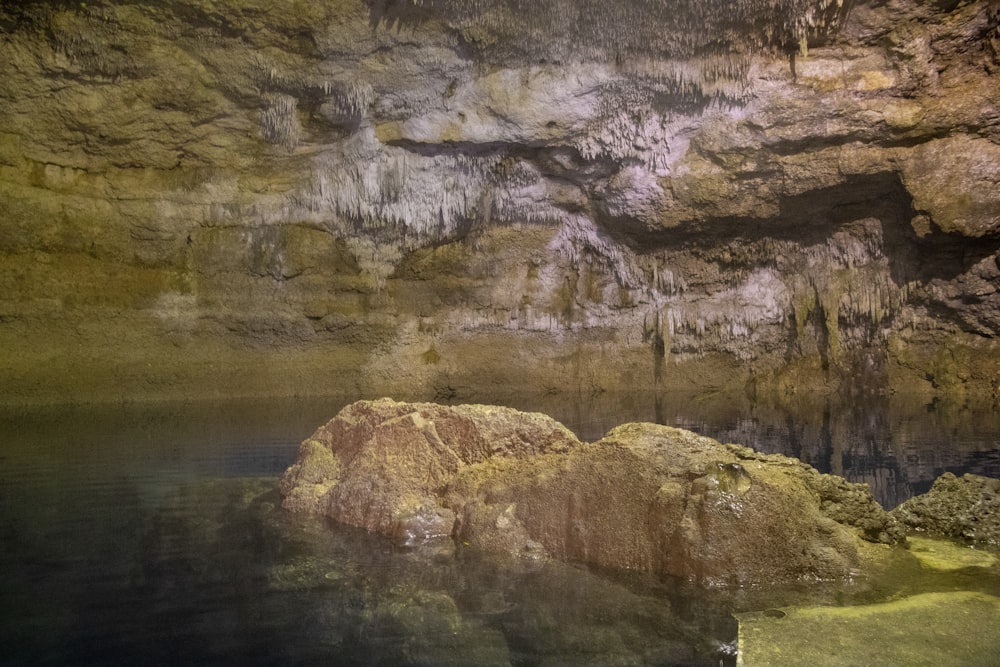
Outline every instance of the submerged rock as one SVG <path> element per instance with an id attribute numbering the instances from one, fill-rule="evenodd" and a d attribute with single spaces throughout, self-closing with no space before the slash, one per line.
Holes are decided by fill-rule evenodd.
<path id="1" fill-rule="evenodd" d="M 396 594 L 378 602 L 366 617 L 362 633 L 379 637 L 386 645 L 385 656 L 390 664 L 453 666 L 474 665 L 511 665 L 511 659 L 506 641 L 500 631 L 486 628 L 475 620 L 464 616 L 453 599 L 442 591 L 415 590 Z"/>
<path id="2" fill-rule="evenodd" d="M 302 444 L 297 461 L 285 474 L 280 485 L 286 509 L 322 513 L 342 522 L 411 542 L 443 536 L 489 552 L 579 561 L 606 567 L 646 571 L 715 585 L 849 577 L 865 566 L 869 542 L 894 543 L 902 538 L 902 527 L 876 503 L 867 487 L 823 474 L 793 458 L 760 454 L 741 446 L 723 444 L 684 430 L 651 424 L 625 424 L 594 443 L 581 443 L 562 425 L 543 415 L 490 406 L 414 404 L 383 400 L 352 403 Z"/>
<path id="3" fill-rule="evenodd" d="M 739 650 L 738 665 L 838 665 L 978 665 L 995 664 L 1000 642 L 996 629 L 1000 616 L 1000 598 L 980 592 L 962 591 L 926 593 L 888 602 L 848 607 L 803 607 L 739 614 Z"/>
<path id="4" fill-rule="evenodd" d="M 981 549 L 973 549 L 949 539 L 933 538 L 921 536 L 909 536 L 907 540 L 908 552 L 920 563 L 921 567 L 931 571 L 941 571 L 945 572 L 963 570 L 970 568 L 989 568 L 997 566 L 1000 562 L 996 555 Z"/>
<path id="5" fill-rule="evenodd" d="M 892 514 L 905 525 L 916 530 L 982 545 L 1000 546 L 1000 480 L 972 474 L 968 474 L 958 477 L 951 473 L 945 473 L 936 480 L 928 493 L 912 498 L 893 510 Z"/>

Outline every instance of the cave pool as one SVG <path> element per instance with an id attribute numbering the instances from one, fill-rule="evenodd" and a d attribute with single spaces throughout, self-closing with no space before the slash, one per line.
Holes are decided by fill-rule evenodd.
<path id="1" fill-rule="evenodd" d="M 293 461 L 298 443 L 354 397 L 143 405 L 0 408 L 0 665 L 736 665 L 737 617 L 762 623 L 748 628 L 761 633 L 786 619 L 803 618 L 836 635 L 839 621 L 811 612 L 958 592 L 962 603 L 1000 596 L 1000 567 L 973 560 L 969 566 L 918 571 L 906 566 L 887 581 L 810 582 L 764 590 L 705 590 L 688 584 L 562 563 L 498 560 L 438 543 L 410 548 L 320 519 L 285 514 L 276 491 L 277 476 Z M 1000 476 L 1000 410 L 940 405 L 908 407 L 880 400 L 770 408 L 686 397 L 601 394 L 583 397 L 551 396 L 493 401 L 550 414 L 590 441 L 622 421 L 653 421 L 686 428 L 723 440 L 799 457 L 819 469 L 871 484 L 877 500 L 889 508 L 926 489 L 944 471 Z M 923 639 L 950 656 L 948 642 L 978 642 L 958 612 L 943 616 L 944 629 Z"/>

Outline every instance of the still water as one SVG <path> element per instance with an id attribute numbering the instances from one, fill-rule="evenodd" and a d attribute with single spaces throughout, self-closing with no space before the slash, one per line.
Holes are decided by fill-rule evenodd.
<path id="1" fill-rule="evenodd" d="M 432 545 L 412 550 L 317 518 L 286 515 L 276 492 L 276 477 L 293 461 L 298 443 L 348 402 L 343 398 L 141 406 L 44 408 L 0 412 L 0 665 L 491 665 L 730 665 L 737 627 L 731 613 L 784 604 L 843 604 L 891 596 L 899 582 L 812 585 L 763 591 L 703 591 L 680 583 L 555 563 L 503 561 Z M 888 508 L 927 488 L 945 470 L 1000 476 L 1000 414 L 991 409 L 876 403 L 774 408 L 668 397 L 603 395 L 496 401 L 548 413 L 590 441 L 625 421 L 653 421 L 688 428 L 722 440 L 799 457 L 818 468 L 871 484 L 878 499 Z"/>

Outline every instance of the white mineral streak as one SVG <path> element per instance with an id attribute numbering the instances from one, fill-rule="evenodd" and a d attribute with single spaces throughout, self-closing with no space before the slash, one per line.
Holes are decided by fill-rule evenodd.
<path id="1" fill-rule="evenodd" d="M 586 164 L 616 165 L 616 173 L 597 186 L 602 215 L 668 228 L 674 194 L 664 190 L 664 179 L 690 174 L 690 141 L 706 123 L 734 127 L 756 107 L 751 82 L 761 76 L 752 55 L 724 53 L 668 58 L 645 55 L 608 61 L 604 36 L 597 34 L 563 63 L 472 67 L 451 49 L 426 46 L 398 64 L 409 76 L 390 75 L 376 57 L 363 61 L 359 73 L 326 62 L 317 73 L 299 73 L 259 56 L 256 79 L 263 90 L 298 84 L 322 96 L 318 114 L 350 129 L 346 136 L 311 152 L 311 180 L 279 201 L 259 200 L 253 208 L 214 206 L 210 220 L 249 216 L 263 226 L 303 221 L 325 229 L 344 242 L 360 266 L 381 287 L 411 250 L 459 239 L 476 225 L 544 225 L 557 228 L 532 285 L 523 275 L 496 278 L 487 307 L 459 309 L 454 324 L 465 330 L 495 327 L 550 332 L 622 324 L 624 302 L 634 318 L 652 312 L 667 337 L 698 350 L 708 340 L 738 352 L 754 349 L 741 342 L 762 327 L 780 326 L 793 313 L 797 321 L 820 307 L 846 316 L 865 315 L 877 322 L 903 303 L 882 261 L 880 229 L 843 230 L 804 254 L 804 266 L 761 266 L 714 290 L 691 289 L 685 270 L 612 238 L 589 209 L 562 206 L 567 198 L 585 200 L 587 191 L 541 172 L 536 162 L 510 151 L 517 147 L 573 149 Z M 605 25 L 610 30 L 659 17 L 664 8 L 652 3 L 628 10 L 595 6 L 553 1 L 537 6 L 538 30 L 566 40 L 586 13 L 587 25 Z M 292 152 L 303 139 L 298 99 L 283 93 L 267 93 L 259 121 L 263 138 Z M 509 3 L 426 1 L 426 7 L 448 7 L 453 25 L 503 32 L 512 21 Z M 795 34 L 803 34 L 823 18 L 824 0 L 790 18 Z M 268 256 L 275 276 L 286 272 L 280 248 L 267 246 L 256 233 L 248 241 Z M 829 266 L 866 274 L 868 280 L 840 282 L 830 278 Z M 520 44 L 530 52 L 539 36 L 529 31 Z M 548 42 L 547 52 L 564 48 Z"/>
<path id="2" fill-rule="evenodd" d="M 571 136 L 584 130 L 594 115 L 599 102 L 601 86 L 616 75 L 605 64 L 587 67 L 529 66 L 515 69 L 505 68 L 463 81 L 437 108 L 413 116 L 401 124 L 401 138 L 418 143 L 438 144 L 442 142 L 503 143 L 533 143 L 546 136 Z"/>

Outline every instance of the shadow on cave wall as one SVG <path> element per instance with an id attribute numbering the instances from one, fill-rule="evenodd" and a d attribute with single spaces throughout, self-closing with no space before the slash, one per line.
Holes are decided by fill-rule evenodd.
<path id="1" fill-rule="evenodd" d="M 913 200 L 895 172 L 881 172 L 876 174 L 848 177 L 843 183 L 785 198 L 781 201 L 779 214 L 770 218 L 720 218 L 689 223 L 668 230 L 654 231 L 614 221 L 603 221 L 614 237 L 643 252 L 651 252 L 663 248 L 683 248 L 702 251 L 739 241 L 749 244 L 767 239 L 792 242 L 804 247 L 822 244 L 842 226 L 859 220 L 875 218 L 882 223 L 884 251 L 891 264 L 893 278 L 900 286 L 910 281 L 928 282 L 933 279 L 952 280 L 986 257 L 995 254 L 1000 248 L 1000 237 L 972 238 L 942 231 L 932 223 L 929 233 L 919 236 L 910 221 L 922 213 L 914 209 Z"/>
<path id="2" fill-rule="evenodd" d="M 846 225 L 867 219 L 878 219 L 882 230 L 882 251 L 887 259 L 892 280 L 900 289 L 914 282 L 924 286 L 934 280 L 953 281 L 985 258 L 996 254 L 1000 248 L 1000 236 L 974 238 L 940 230 L 927 213 L 914 209 L 913 199 L 895 172 L 881 172 L 873 174 L 854 176 L 835 186 L 810 191 L 781 200 L 779 214 L 771 218 L 721 218 L 688 223 L 668 230 L 654 231 L 623 221 L 602 221 L 609 233 L 641 253 L 652 253 L 661 249 L 688 250 L 711 257 L 713 250 L 739 243 L 749 246 L 770 239 L 794 244 L 802 248 L 823 245 L 835 233 Z M 929 222 L 928 229 L 919 234 L 912 221 L 920 215 Z M 961 325 L 961 320 L 952 313 L 948 318 Z"/>

